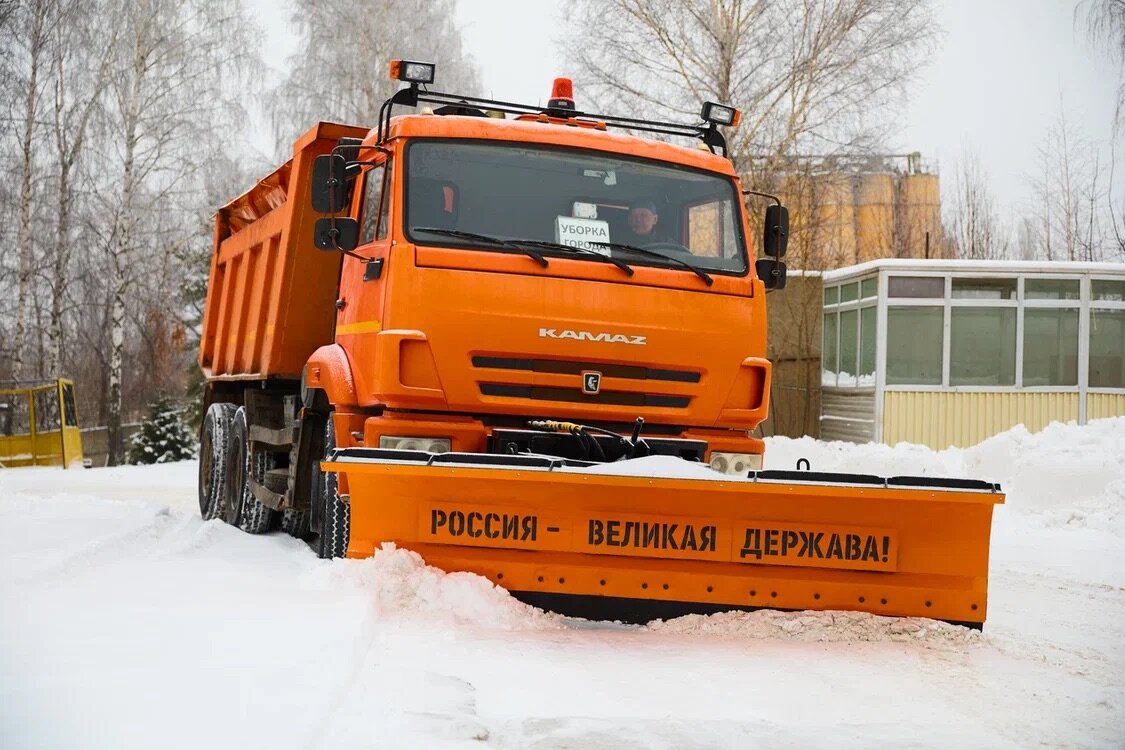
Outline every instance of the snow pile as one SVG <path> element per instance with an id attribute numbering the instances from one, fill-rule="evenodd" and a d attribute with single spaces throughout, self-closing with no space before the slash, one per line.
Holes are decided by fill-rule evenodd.
<path id="1" fill-rule="evenodd" d="M 950 448 L 936 453 L 923 446 L 902 443 L 895 446 L 816 441 L 810 438 L 767 438 L 765 466 L 771 469 L 794 469 L 799 458 L 809 458 L 812 470 L 866 473 L 887 476 L 906 474 L 940 477 L 969 477 L 1000 483 L 1008 498 L 1000 513 L 1014 511 L 1035 516 L 1037 521 L 1048 526 L 1089 526 L 1125 537 L 1125 417 L 1091 421 L 1088 425 L 1054 423 L 1034 435 L 1021 425 L 966 449 Z"/>
<path id="2" fill-rule="evenodd" d="M 514 599 L 506 590 L 475 574 L 463 572 L 448 573 L 426 564 L 421 556 L 409 550 L 397 549 L 393 543 L 386 543 L 373 557 L 365 560 L 345 560 L 320 568 L 310 575 L 310 580 L 341 583 L 359 588 L 374 598 L 374 614 L 381 619 L 423 620 L 430 624 L 439 622 L 454 626 L 462 625 L 501 630 L 538 630 L 564 627 L 565 617 L 544 612 Z"/>

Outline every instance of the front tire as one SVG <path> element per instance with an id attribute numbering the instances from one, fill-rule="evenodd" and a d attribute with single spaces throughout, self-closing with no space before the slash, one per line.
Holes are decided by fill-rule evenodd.
<path id="1" fill-rule="evenodd" d="M 346 555 L 349 539 L 350 513 L 350 504 L 341 501 L 338 490 L 338 475 L 334 472 L 325 472 L 319 468 L 319 461 L 316 469 L 311 524 L 315 534 L 310 543 L 320 559 L 340 558 Z M 324 454 L 326 458 L 336 447 L 335 433 L 332 415 L 329 413 L 325 429 Z"/>
<path id="2" fill-rule="evenodd" d="M 230 436 L 233 417 L 237 409 L 235 405 L 227 403 L 212 403 L 206 412 L 202 427 L 199 466 L 198 495 L 201 516 L 203 520 L 211 520 L 217 518 L 221 513 L 228 480 L 227 460 L 230 447 Z"/>

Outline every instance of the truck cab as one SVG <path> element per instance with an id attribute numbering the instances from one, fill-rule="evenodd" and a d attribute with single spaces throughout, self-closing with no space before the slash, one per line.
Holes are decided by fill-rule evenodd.
<path id="1" fill-rule="evenodd" d="M 729 160 L 705 147 L 686 147 L 610 131 L 598 120 L 527 115 L 504 120 L 460 107 L 456 113 L 427 110 L 391 119 L 385 131 L 371 131 L 354 149 L 344 206 L 320 222 L 322 246 L 335 251 L 329 232 L 345 223 L 354 237 L 342 262 L 333 342 L 311 356 L 306 385 L 327 390 L 349 445 L 483 452 L 564 450 L 557 437 L 526 429 L 530 420 L 556 420 L 629 433 L 641 417 L 649 449 L 740 473 L 761 466 L 762 441 L 748 434 L 767 416 L 770 368 L 765 356 L 765 286 L 755 273 L 740 183 Z"/>

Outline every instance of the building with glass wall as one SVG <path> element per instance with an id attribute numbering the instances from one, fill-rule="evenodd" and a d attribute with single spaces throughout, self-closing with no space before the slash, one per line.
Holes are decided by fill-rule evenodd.
<path id="1" fill-rule="evenodd" d="M 824 273 L 824 288 L 820 438 L 826 440 L 913 442 L 936 448 L 970 445 L 1021 423 L 1034 432 L 1053 421 L 1085 423 L 1096 418 L 1125 415 L 1125 264 L 942 260 L 879 260 Z"/>

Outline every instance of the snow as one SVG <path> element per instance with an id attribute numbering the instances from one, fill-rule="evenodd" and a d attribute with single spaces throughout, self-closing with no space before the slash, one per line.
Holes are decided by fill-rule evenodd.
<path id="1" fill-rule="evenodd" d="M 983 633 L 922 619 L 896 619 L 844 612 L 754 612 L 695 616 L 641 627 L 567 619 L 527 607 L 479 576 L 437 571 L 412 552 L 387 546 L 369 561 L 318 561 L 305 545 L 280 534 L 257 538 L 197 515 L 194 462 L 80 471 L 37 468 L 0 472 L 0 748 L 354 748 L 885 747 L 1121 747 L 1125 735 L 1125 417 L 1081 426 L 1055 424 L 1034 435 L 1019 427 L 972 448 L 935 452 L 919 446 L 867 446 L 776 438 L 768 441 L 766 468 L 792 468 L 802 456 L 816 469 L 975 477 L 1001 482 L 1009 495 L 994 521 L 988 622 Z M 704 468 L 652 459 L 603 471 L 711 477 Z"/>
<path id="2" fill-rule="evenodd" d="M 956 259 L 878 259 L 825 272 L 821 275 L 826 285 L 879 270 L 885 270 L 901 272 L 941 272 L 1014 273 L 1079 274 L 1093 273 L 1102 276 L 1119 276 L 1125 273 L 1125 264 L 1114 262 L 995 260 Z"/>

